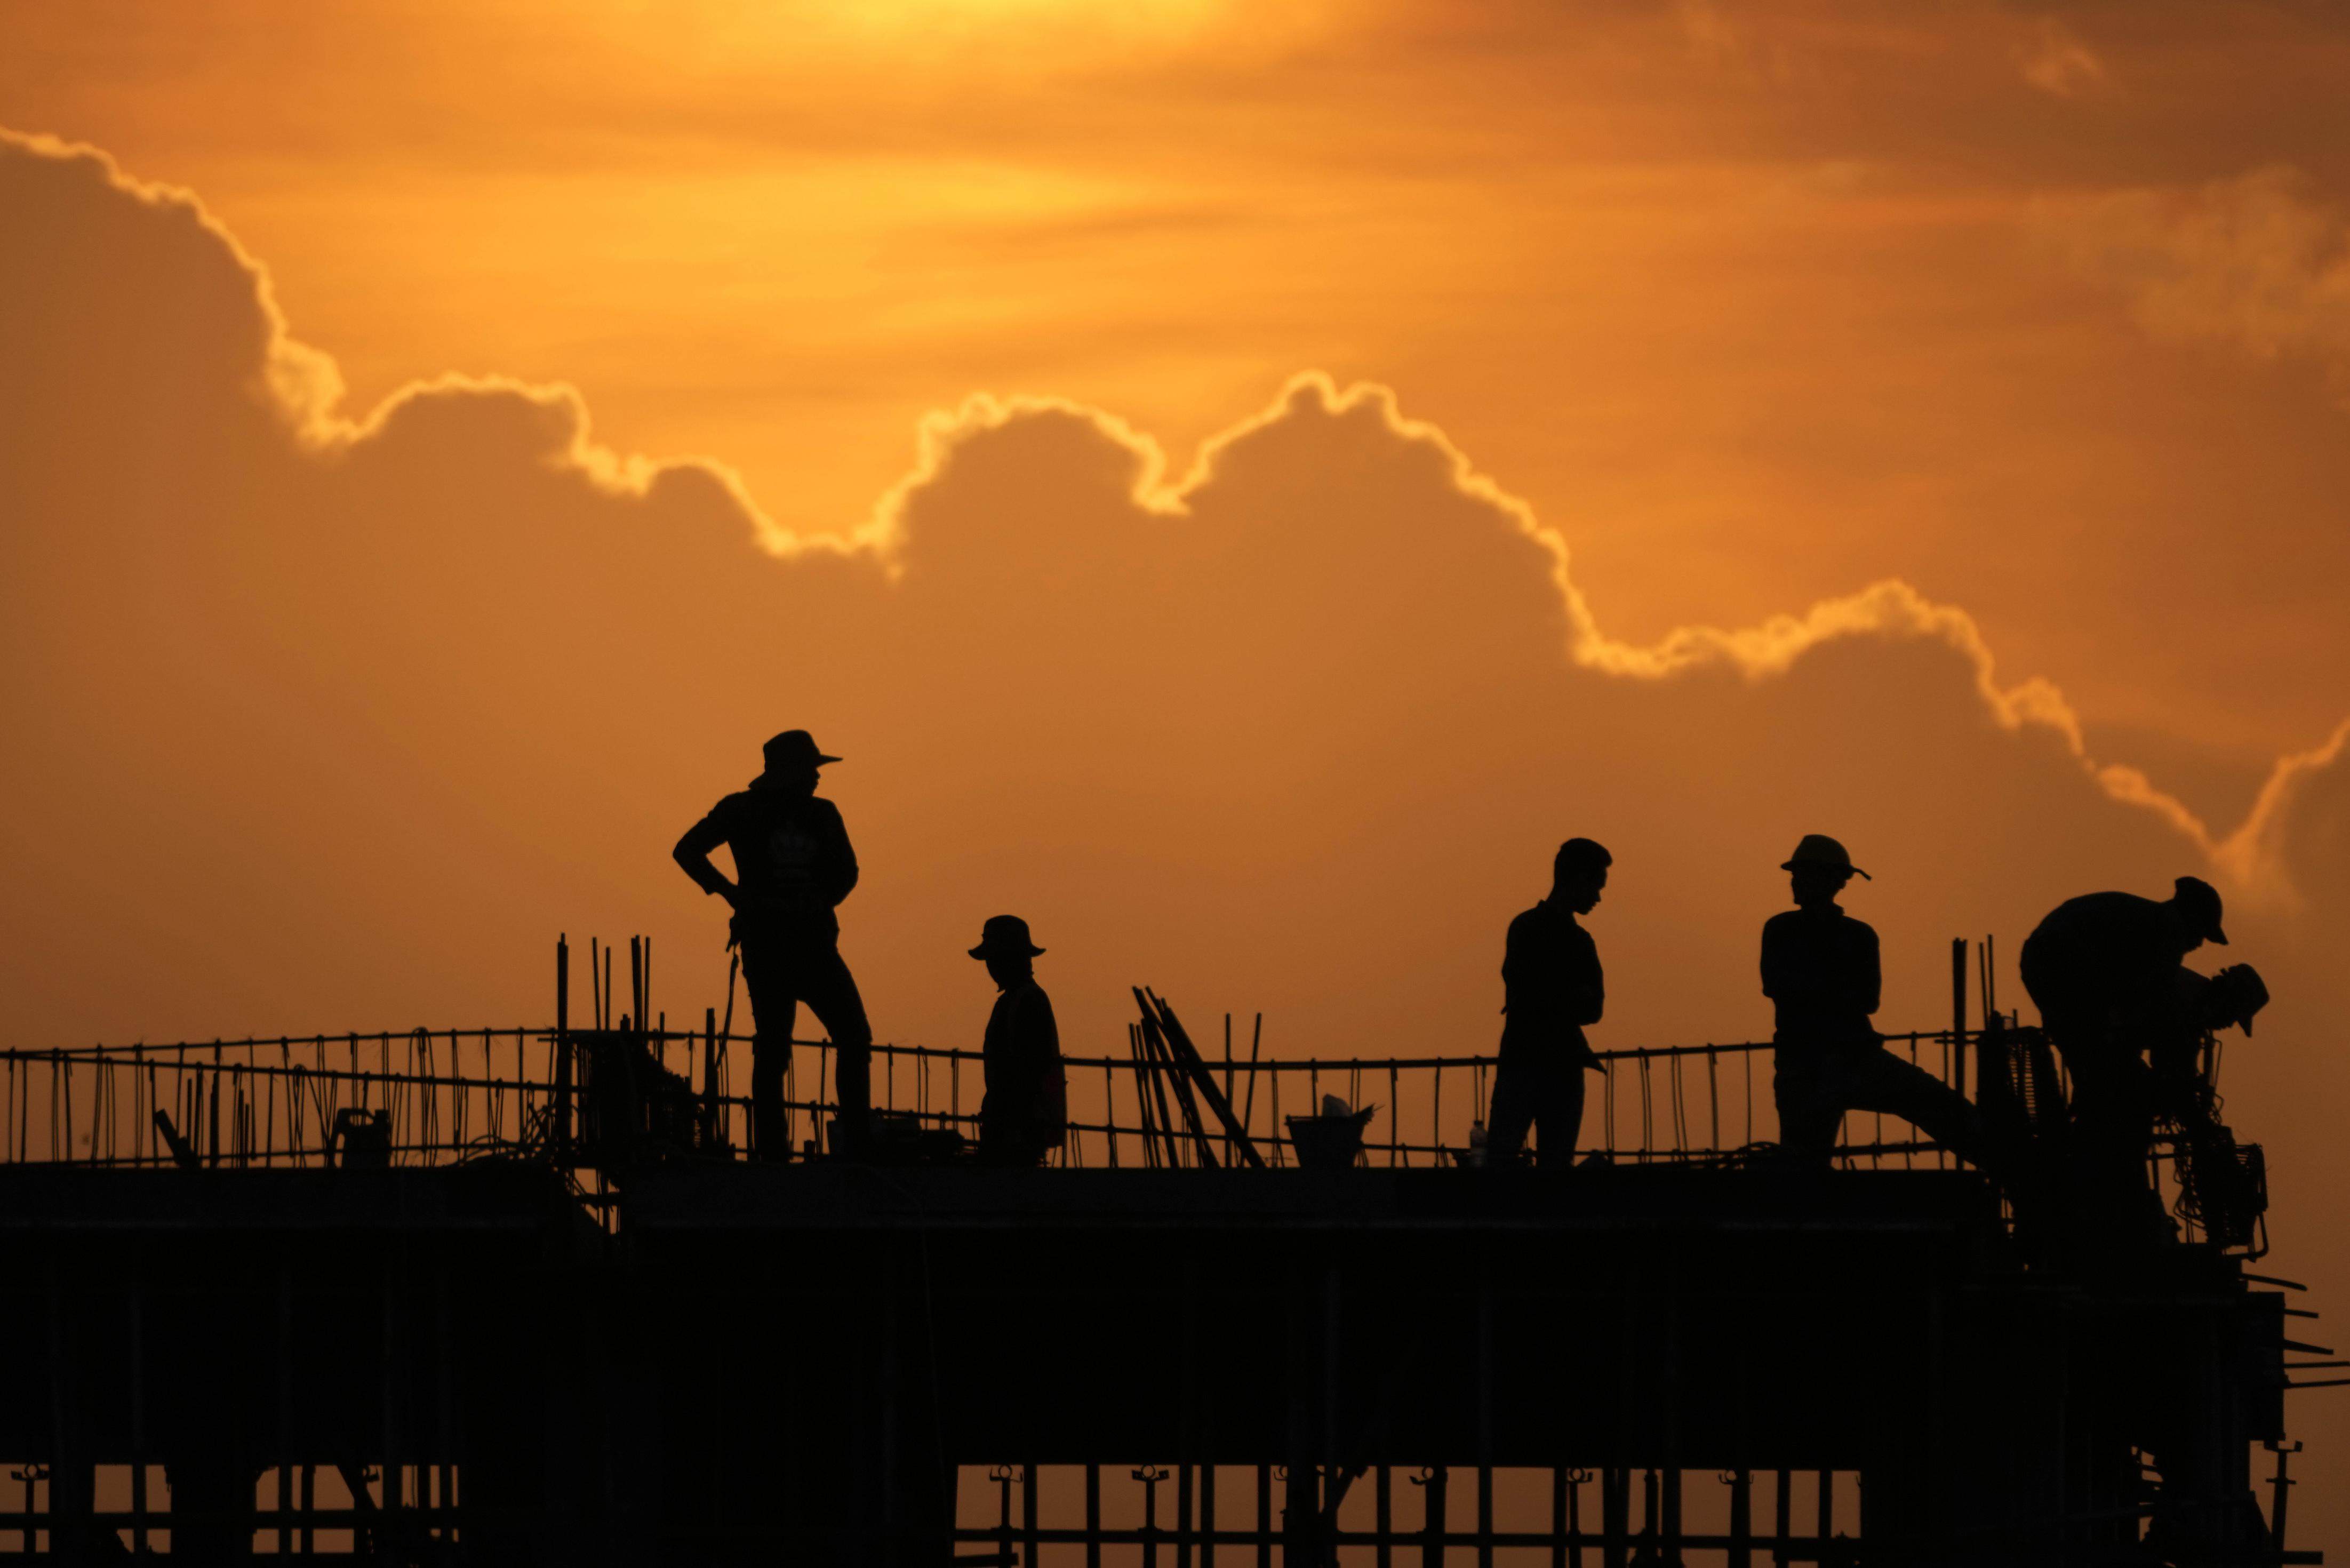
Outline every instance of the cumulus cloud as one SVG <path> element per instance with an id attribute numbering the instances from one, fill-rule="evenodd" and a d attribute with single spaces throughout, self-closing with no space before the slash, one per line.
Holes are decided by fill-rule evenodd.
<path id="1" fill-rule="evenodd" d="M 587 405 L 576 388 L 562 383 L 535 384 L 506 377 L 449 374 L 403 388 L 358 418 L 346 410 L 344 379 L 331 357 L 291 334 L 265 269 L 191 191 L 134 178 L 99 148 L 0 129 L 0 201 L 23 213 L 73 206 L 78 220 L 40 231 L 47 244 L 17 247 L 5 281 L 20 286 L 14 346 L 71 353 L 78 347 L 53 330 L 34 332 L 33 290 L 68 264 L 57 242 L 74 245 L 93 265 L 121 265 L 126 252 L 173 250 L 194 263 L 172 281 L 211 292 L 211 301 L 192 301 L 182 288 L 140 298 L 109 335 L 120 346 L 175 339 L 192 324 L 227 329 L 205 369 L 237 368 L 253 400 L 281 420 L 295 441 L 327 461 L 378 435 L 411 408 L 438 399 L 504 402 L 509 414 L 554 437 L 541 460 L 616 496 L 642 497 L 671 474 L 686 473 L 723 492 L 770 554 L 786 559 L 812 550 L 839 553 L 871 549 L 884 542 L 871 532 L 803 537 L 781 526 L 758 506 L 734 469 L 712 457 L 655 459 L 619 452 L 593 438 Z M 20 390 L 36 383 L 26 374 L 16 379 Z"/>
<path id="2" fill-rule="evenodd" d="M 943 794 L 1096 792 L 1072 822 L 1114 858 L 1154 829 L 1098 802 L 1179 799 L 1186 831 L 1212 832 L 1280 865 L 1309 787 L 1330 791 L 1325 812 L 1368 823 L 1394 808 L 1381 788 L 1519 791 L 1513 774 L 1574 778 L 1573 803 L 1503 818 L 1527 843 L 1555 836 L 1560 812 L 1616 813 L 1633 833 L 1659 789 L 1695 809 L 1701 780 L 1777 836 L 1804 817 L 1807 789 L 1881 816 L 1861 778 L 1895 779 L 1910 807 L 1957 812 L 1970 789 L 2009 800 L 2003 831 L 2038 837 L 2049 818 L 2097 824 L 2087 839 L 2175 859 L 2210 856 L 2244 884 L 2287 888 L 2297 779 L 2332 759 L 2288 759 L 2258 815 L 2223 846 L 2142 774 L 2088 756 L 2077 716 L 2044 681 L 2004 682 L 1976 622 L 1894 580 L 1746 628 L 1680 628 L 1647 645 L 1611 637 L 1576 586 L 1564 538 L 1385 389 L 1305 375 L 1175 469 L 1154 439 L 1106 413 L 1056 399 L 980 397 L 923 423 L 908 476 L 879 502 L 853 549 L 816 558 L 777 533 L 723 464 L 625 456 L 597 441 L 576 389 L 457 377 L 410 387 L 359 417 L 344 411 L 332 360 L 289 334 L 261 268 L 189 195 L 133 182 L 95 151 L 16 138 L 0 159 L 0 198 L 49 244 L 9 253 L 10 446 L 16 717 L 103 782 L 27 762 L 22 782 L 64 816 L 19 827 L 27 855 L 121 792 L 122 773 L 180 762 L 179 816 L 210 827 L 153 846 L 160 875 L 193 898 L 241 886 L 257 920 L 272 898 L 336 912 L 315 930 L 368 927 L 370 877 L 400 877 L 451 826 L 466 840 L 452 876 L 536 875 L 546 909 L 586 882 L 635 889 L 650 860 L 598 848 L 615 812 L 654 838 L 680 807 L 615 761 L 568 757 L 612 729 L 723 778 L 715 734 L 816 710 L 898 737 L 878 742 L 927 783 L 890 786 L 909 833 Z M 316 812 L 269 804 L 272 766 L 330 803 Z M 1367 891 L 1326 841 L 1323 893 Z M 362 843 L 337 840 L 336 814 L 378 809 Z M 1505 867 L 1498 853 L 1447 891 L 1464 900 Z M 1866 721 L 1822 724 L 1826 702 Z M 1210 759 L 1246 756 L 1237 782 Z"/>
<path id="3" fill-rule="evenodd" d="M 1115 416 L 1057 399 L 973 397 L 953 413 L 935 412 L 920 427 L 918 461 L 906 478 L 882 499 L 865 536 L 902 540 L 907 499 L 939 479 L 956 447 L 1023 418 L 1052 416 L 1079 421 L 1129 453 L 1134 475 L 1128 494 L 1136 508 L 1156 516 L 1185 516 L 1192 495 L 1212 481 L 1220 453 L 1310 408 L 1324 418 L 1370 418 L 1398 441 L 1424 446 L 1439 459 L 1453 489 L 1494 512 L 1536 545 L 1546 559 L 1568 623 L 1565 652 L 1578 667 L 1618 677 L 1654 680 L 1704 669 L 1730 670 L 1751 680 L 1783 675 L 1805 653 L 1823 643 L 1847 638 L 1914 638 L 1941 643 L 1964 659 L 1987 711 L 2005 729 L 2038 726 L 2052 732 L 2116 801 L 2153 811 L 2209 852 L 2214 847 L 2209 829 L 2195 815 L 2133 767 L 2098 763 L 2089 753 L 2079 716 L 2054 684 L 2036 676 L 2002 685 L 1993 652 L 1974 618 L 1959 607 L 1934 603 L 1906 582 L 1892 578 L 1748 628 L 1679 627 L 1649 644 L 1632 643 L 1607 633 L 1572 575 L 1569 548 L 1562 534 L 1485 473 L 1436 426 L 1404 416 L 1392 389 L 1365 382 L 1341 389 L 1326 373 L 1306 371 L 1294 378 L 1271 404 L 1205 441 L 1189 471 L 1175 478 L 1159 443 Z"/>

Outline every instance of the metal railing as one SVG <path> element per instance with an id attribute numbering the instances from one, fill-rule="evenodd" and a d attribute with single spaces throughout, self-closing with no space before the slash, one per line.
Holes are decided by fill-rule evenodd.
<path id="1" fill-rule="evenodd" d="M 621 1037 L 654 1068 L 658 1091 L 692 1107 L 693 1131 L 664 1152 L 714 1158 L 749 1147 L 751 1037 L 711 1026 L 698 1032 L 479 1027 L 0 1052 L 0 1163 L 212 1168 L 370 1163 L 423 1166 L 577 1152 L 587 1113 L 586 1044 Z M 1294 1163 L 1287 1119 L 1316 1111 L 1326 1095 L 1372 1111 L 1364 1138 L 1367 1163 L 1390 1167 L 1449 1165 L 1463 1155 L 1487 1113 L 1497 1059 L 1491 1055 L 1245 1059 L 1232 1053 L 1223 1050 L 1201 1062 L 1266 1164 Z M 1589 1075 L 1579 1156 L 1623 1163 L 1709 1163 L 1776 1138 L 1769 1044 L 1746 1042 L 1600 1051 L 1602 1073 Z M 1237 1140 L 1212 1117 L 1197 1136 L 1157 1109 L 1181 1069 L 1132 1056 L 1066 1056 L 1070 1122 L 1056 1164 L 1101 1168 L 1236 1164 Z M 983 1067 L 975 1050 L 877 1044 L 870 1061 L 871 1104 L 906 1124 L 976 1137 Z M 796 1157 L 820 1147 L 837 1099 L 837 1051 L 827 1041 L 795 1042 L 785 1084 L 788 1146 Z M 1837 1158 L 1851 1167 L 1948 1168 L 1953 1158 L 1893 1118 L 1856 1112 L 1846 1118 Z M 1886 1046 L 1953 1085 L 1980 1031 L 1891 1034 Z"/>

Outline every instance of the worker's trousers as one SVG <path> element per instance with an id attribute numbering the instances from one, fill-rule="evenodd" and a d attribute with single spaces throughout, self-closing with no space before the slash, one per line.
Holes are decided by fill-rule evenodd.
<path id="1" fill-rule="evenodd" d="M 1488 1124 L 1484 1162 L 1490 1167 L 1504 1167 L 1514 1163 L 1530 1130 L 1538 1131 L 1535 1163 L 1563 1167 L 1573 1165 L 1586 1099 L 1585 1064 L 1580 1054 L 1555 1045 L 1512 1049 L 1505 1045 L 1499 1057 Z"/>
<path id="2" fill-rule="evenodd" d="M 826 1030 L 836 1050 L 833 1085 L 837 1106 L 836 1152 L 859 1153 L 869 1127 L 870 1029 L 856 982 L 834 943 L 751 929 L 741 931 L 743 972 L 752 1008 L 754 1030 L 752 1106 L 752 1140 L 754 1156 L 766 1159 L 788 1158 L 790 1134 L 785 1091 L 798 1005 L 805 1002 Z"/>
<path id="3" fill-rule="evenodd" d="M 1893 1115 L 1907 1120 L 1929 1138 L 1973 1163 L 1981 1163 L 1984 1143 L 1980 1118 L 1973 1105 L 1934 1075 L 1873 1043 L 1849 1043 L 1831 1045 L 1780 1044 L 1774 1051 L 1774 1096 L 1780 1124 L 1780 1142 L 1783 1151 L 1804 1162 L 1824 1165 L 1831 1160 L 1842 1118 L 1849 1111 L 1868 1111 Z"/>
<path id="4" fill-rule="evenodd" d="M 2046 1020 L 2050 1033 L 2072 1076 L 2072 1097 L 2064 1153 L 2062 1208 L 2074 1247 L 2093 1251 L 2164 1244 L 2176 1238 L 2149 1168 L 2156 1110 L 2156 1079 L 2136 1053 L 2116 1043 L 2116 1030 L 2063 1012 Z"/>

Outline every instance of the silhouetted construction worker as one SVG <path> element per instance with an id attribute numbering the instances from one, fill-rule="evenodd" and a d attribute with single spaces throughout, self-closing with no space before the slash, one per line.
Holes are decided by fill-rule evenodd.
<path id="1" fill-rule="evenodd" d="M 858 867 L 839 812 L 815 794 L 820 767 L 840 759 L 821 753 L 806 731 L 776 734 L 764 748 L 765 769 L 744 791 L 727 795 L 681 838 L 673 853 L 679 864 L 705 892 L 723 896 L 733 909 L 730 945 L 739 944 L 754 1025 L 752 1139 L 758 1158 L 781 1160 L 790 1155 L 783 1091 L 798 1003 L 806 1002 L 827 1030 L 836 1048 L 837 1122 L 835 1153 L 861 1153 L 869 1122 L 870 1029 L 855 981 L 838 952 L 837 907 L 858 883 Z M 723 843 L 732 852 L 737 878 L 731 882 L 711 863 L 710 853 Z"/>
<path id="2" fill-rule="evenodd" d="M 1607 879 L 1613 856 L 1593 839 L 1576 837 L 1565 842 L 1555 854 L 1550 895 L 1514 919 L 1508 929 L 1503 968 L 1505 1019 L 1492 1099 L 1485 1157 L 1488 1166 L 1513 1164 L 1530 1129 L 1538 1129 L 1537 1162 L 1570 1165 L 1575 1152 L 1586 1095 L 1583 1072 L 1601 1066 L 1583 1031 L 1604 1015 L 1604 977 L 1595 941 L 1576 919 L 1597 907 Z"/>
<path id="3" fill-rule="evenodd" d="M 2208 882 L 2180 876 L 2168 900 L 2157 900 L 2124 892 L 2102 892 L 2071 898 L 2043 918 L 2020 951 L 2021 976 L 2071 1077 L 2067 1210 L 2076 1225 L 2076 1240 L 2091 1243 L 2167 1240 L 2174 1233 L 2150 1183 L 2147 1158 L 2158 1091 L 2149 1058 L 2193 1050 L 2209 993 L 2180 980 L 2181 961 L 2207 941 L 2225 945 L 2220 896 Z M 2233 981 L 2220 1004 L 2235 1001 Z"/>
<path id="4" fill-rule="evenodd" d="M 2086 1089 L 2090 1099 L 2144 1050 L 2192 1032 L 2188 999 L 2178 977 L 2182 960 L 2208 941 L 2226 946 L 2220 896 L 2209 883 L 2192 876 L 2175 878 L 2173 898 L 2160 901 L 2125 892 L 2100 892 L 2069 899 L 2045 917 L 2027 938 L 2019 955 L 2022 978 L 2074 1080 L 2076 1105 Z"/>
<path id="5" fill-rule="evenodd" d="M 1873 928 L 1846 913 L 1836 899 L 1854 876 L 1866 878 L 1837 839 L 1806 834 L 1782 869 L 1788 871 L 1795 909 L 1772 917 L 1763 927 L 1761 959 L 1762 990 L 1774 1002 L 1774 1091 L 1783 1151 L 1807 1163 L 1825 1166 L 1832 1158 L 1839 1126 L 1847 1111 L 1863 1110 L 1897 1115 L 1970 1161 L 1980 1161 L 1982 1152 L 1980 1119 L 1970 1102 L 1934 1075 L 1887 1051 L 1871 1020 L 1881 1001 L 1879 942 Z"/>
<path id="6" fill-rule="evenodd" d="M 2255 1017 L 2270 999 L 2263 980 L 2251 965 L 2230 966 L 2209 977 L 2181 965 L 2176 974 L 2189 1031 L 2149 1048 L 2150 1110 L 2173 1128 L 2182 1201 L 2201 1224 L 2207 1235 L 2230 1246 L 2250 1240 L 2266 1204 L 2262 1174 L 2248 1173 L 2232 1133 L 2220 1119 L 2216 1083 L 2218 1033 L 2232 1026 L 2251 1036 Z M 2142 1129 L 2133 1126 L 2129 1147 L 2144 1149 L 2152 1144 L 2152 1117 Z"/>
<path id="7" fill-rule="evenodd" d="M 1051 1002 L 1034 976 L 1033 960 L 1045 950 L 1035 945 L 1024 919 L 1000 914 L 984 921 L 981 941 L 969 954 L 983 961 L 1000 993 L 988 1020 L 983 1045 L 984 1096 L 981 1110 L 981 1158 L 986 1164 L 1022 1168 L 1034 1167 L 1064 1141 L 1066 1122 L 1065 1074 Z"/>
<path id="8" fill-rule="evenodd" d="M 2148 1047 L 2154 1110 L 2172 1127 L 2181 1210 L 2194 1214 L 2207 1241 L 2233 1248 L 2252 1242 L 2266 1208 L 2263 1164 L 2246 1165 L 2231 1131 L 2219 1119 L 2220 1104 L 2210 1075 L 2219 1033 L 2232 1027 L 2249 1036 L 2270 995 L 2262 976 L 2250 964 L 2230 965 L 2210 977 L 2180 964 L 2172 974 L 2186 1029 Z M 2122 1374 L 2141 1388 L 2151 1376 L 2161 1393 L 2141 1403 L 2134 1443 L 2161 1475 L 2161 1488 L 2144 1540 L 2168 1563 L 2242 1561 L 2271 1544 L 2243 1470 L 2198 1440 L 2196 1413 L 2209 1396 L 2196 1377 L 2182 1386 L 2178 1369 L 2131 1367 Z M 2126 1139 L 2142 1168 L 2153 1134 L 2152 1121 Z M 2116 1455 L 2117 1471 L 2133 1478 L 2140 1473 L 2139 1454 Z M 2153 1240 L 2168 1239 L 2168 1221 Z"/>
<path id="9" fill-rule="evenodd" d="M 2181 1002 L 2185 1029 L 2148 1045 L 2148 1064 L 2154 1074 L 2159 1109 L 2176 1118 L 2183 1108 L 2191 1110 L 2199 1090 L 2203 1070 L 2200 1046 L 2219 1032 L 2233 1027 L 2251 1036 L 2254 1020 L 2271 998 L 2262 978 L 2251 964 L 2230 965 L 2208 977 L 2181 964 L 2173 976 Z"/>

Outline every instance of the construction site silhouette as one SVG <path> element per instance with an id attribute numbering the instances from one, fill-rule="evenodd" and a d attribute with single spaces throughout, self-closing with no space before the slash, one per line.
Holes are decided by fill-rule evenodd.
<path id="1" fill-rule="evenodd" d="M 2220 1120 L 2220 1032 L 2250 1028 L 2267 992 L 2249 968 L 2206 978 L 2179 961 L 2221 933 L 2219 895 L 2189 877 L 2167 902 L 2102 894 L 2052 912 L 2022 954 L 2041 1024 L 1999 1009 L 1990 943 L 1951 942 L 1949 1020 L 1903 1033 L 1879 1024 L 1877 935 L 1835 901 L 1858 872 L 1841 842 L 1810 835 L 1786 862 L 1795 905 L 1764 928 L 1762 971 L 1778 1023 L 1771 1043 L 1592 1047 L 1605 986 L 1588 932 L 1613 857 L 1586 838 L 1559 847 L 1550 896 L 1509 928 L 1504 1029 L 1496 1054 L 1310 1059 L 1264 1054 L 1262 1017 L 1201 1043 L 1166 998 L 1139 987 L 1124 1054 L 1065 1052 L 1024 919 L 993 916 L 972 950 L 999 990 L 978 1049 L 872 1044 L 833 913 L 858 878 L 840 815 L 813 792 L 825 754 L 795 730 L 676 846 L 687 873 L 729 902 L 754 1024 L 671 1027 L 653 998 L 650 942 L 631 939 L 624 1002 L 609 948 L 588 944 L 587 1013 L 574 1016 L 573 948 L 558 940 L 552 1023 L 501 1028 L 8 1052 L 0 1208 L 0 1553 L 88 1563 L 161 1552 L 195 1563 L 330 1553 L 380 1563 L 1118 1565 L 1182 1568 L 2072 1563 L 2273 1564 L 2320 1561 L 2289 1547 L 2288 1390 L 2334 1384 L 2298 1284 L 2251 1272 L 2266 1250 L 2264 1163 Z M 832 1038 L 791 1041 L 803 1001 Z"/>

